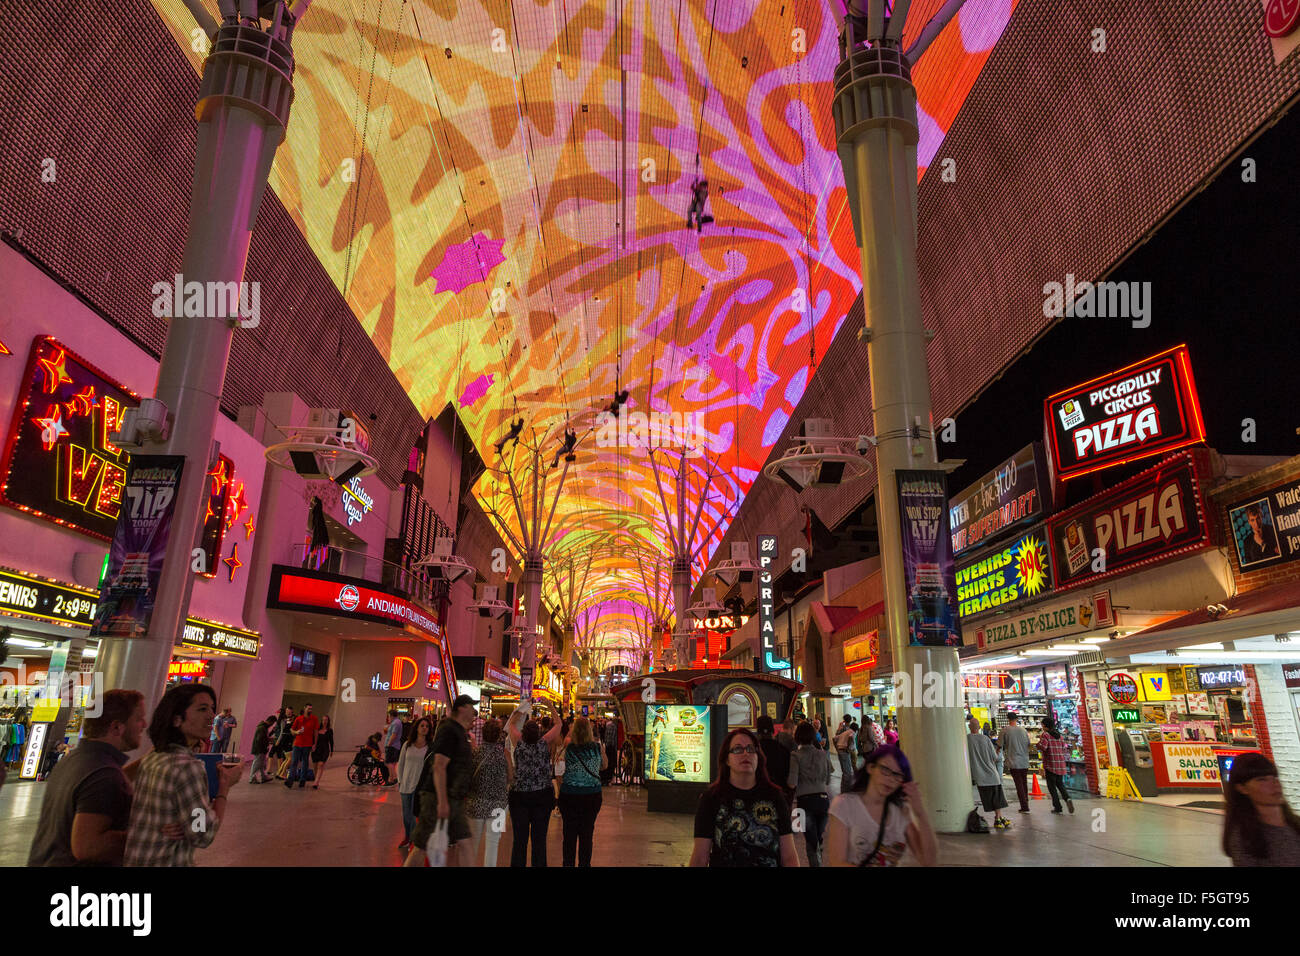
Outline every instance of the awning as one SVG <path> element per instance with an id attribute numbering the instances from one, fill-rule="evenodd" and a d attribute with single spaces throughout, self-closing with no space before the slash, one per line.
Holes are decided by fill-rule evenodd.
<path id="1" fill-rule="evenodd" d="M 1230 641 L 1300 630 L 1300 580 L 1244 592 L 1211 607 L 1202 607 L 1145 629 L 1119 641 L 1110 642 L 1104 647 L 1109 657 L 1120 651 L 1129 654 L 1172 649 L 1200 643 Z"/>

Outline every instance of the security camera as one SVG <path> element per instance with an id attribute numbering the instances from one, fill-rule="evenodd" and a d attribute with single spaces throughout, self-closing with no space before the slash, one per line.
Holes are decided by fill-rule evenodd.
<path id="1" fill-rule="evenodd" d="M 856 450 L 859 455 L 866 456 L 869 452 L 871 448 L 878 445 L 878 440 L 873 436 L 868 436 L 864 435 L 858 437 L 856 444 Z"/>

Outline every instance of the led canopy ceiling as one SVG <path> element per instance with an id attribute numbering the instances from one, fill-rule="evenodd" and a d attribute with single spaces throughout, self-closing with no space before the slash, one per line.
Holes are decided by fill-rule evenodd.
<path id="1" fill-rule="evenodd" d="M 451 402 L 491 468 L 510 468 L 524 489 L 533 445 L 548 469 L 568 427 L 579 439 L 548 546 L 572 534 L 627 540 L 627 548 L 601 547 L 594 581 L 600 593 L 623 593 L 614 580 L 636 574 L 632 552 L 670 547 L 650 467 L 656 461 L 667 484 L 684 448 L 689 452 L 688 497 L 699 498 L 710 463 L 718 473 L 703 511 L 697 574 L 763 464 L 860 289 L 860 261 L 853 237 L 830 108 L 832 73 L 840 58 L 830 0 L 316 0 L 294 34 L 296 95 L 286 141 L 277 156 L 270 183 L 416 406 L 431 417 Z M 920 105 L 919 176 L 931 161 L 1015 8 L 1014 0 L 968 0 L 913 68 Z M 198 70 L 192 19 L 179 0 L 156 0 L 157 9 Z M 476 488 L 490 509 L 519 532 L 502 473 L 488 470 Z M 905 50 L 943 5 L 942 0 L 915 0 L 906 19 Z M 629 392 L 620 425 L 600 416 L 621 389 Z M 517 419 L 524 420 L 519 446 L 493 451 Z"/>

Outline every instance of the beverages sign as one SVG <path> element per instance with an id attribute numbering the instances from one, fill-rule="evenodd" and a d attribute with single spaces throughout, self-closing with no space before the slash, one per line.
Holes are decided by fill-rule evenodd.
<path id="1" fill-rule="evenodd" d="M 1047 545 L 1044 526 L 1040 525 L 1030 530 L 1022 537 L 991 553 L 987 552 L 957 567 L 956 580 L 959 615 L 964 618 L 1006 609 L 1044 595 L 1051 587 L 1050 549 Z"/>
<path id="2" fill-rule="evenodd" d="M 1167 459 L 1131 479 L 1052 518 L 1048 526 L 1053 555 L 1055 583 L 1058 589 L 1104 578 L 1144 565 L 1209 546 L 1209 531 L 1204 515 L 1194 459 L 1186 452 Z"/>
<path id="3" fill-rule="evenodd" d="M 1062 479 L 1074 478 L 1103 468 L 1167 452 L 1204 441 L 1205 431 L 1186 346 L 1179 346 L 1158 355 L 1052 395 L 1045 402 L 1046 429 L 1056 475 Z"/>
<path id="4" fill-rule="evenodd" d="M 951 499 L 949 503 L 949 520 L 953 554 L 957 555 L 1019 524 L 1036 519 L 1044 513 L 1044 489 L 1046 485 L 1042 469 L 1042 450 L 1036 442 L 1022 449 L 1001 465 Z"/>
<path id="5" fill-rule="evenodd" d="M 39 337 L 35 340 L 15 407 L 1 470 L 0 502 L 106 541 L 114 536 L 123 499 L 129 453 L 111 444 L 107 436 L 118 428 L 126 409 L 138 404 L 137 397 L 49 337 Z"/>

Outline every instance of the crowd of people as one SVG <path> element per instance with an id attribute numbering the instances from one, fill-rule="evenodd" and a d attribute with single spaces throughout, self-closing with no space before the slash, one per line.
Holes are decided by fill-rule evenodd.
<path id="1" fill-rule="evenodd" d="M 512 830 L 511 866 L 547 866 L 547 839 L 553 815 L 560 817 L 563 866 L 591 866 L 596 822 L 618 739 L 618 725 L 579 718 L 535 717 L 527 701 L 503 722 L 478 713 L 474 700 L 462 694 L 442 719 L 422 715 L 407 725 L 395 711 L 366 744 L 401 798 L 405 866 L 421 866 L 431 850 L 449 866 L 495 866 L 507 819 Z M 834 729 L 820 716 L 783 723 L 780 734 L 769 717 L 728 732 L 718 754 L 718 777 L 700 798 L 695 817 L 691 866 L 798 866 L 795 836 L 801 834 L 810 866 L 893 866 L 908 858 L 920 865 L 938 864 L 938 843 L 922 795 L 891 722 L 842 720 Z M 243 764 L 233 759 L 200 761 L 204 750 L 229 754 L 224 733 L 212 734 L 222 719 L 212 687 L 183 683 L 168 690 L 150 716 L 140 693 L 116 688 L 102 695 L 100 714 L 84 721 L 83 738 L 50 772 L 28 862 L 32 866 L 191 866 L 195 850 L 212 845 L 228 812 L 229 793 L 242 778 Z M 1300 820 L 1284 799 L 1276 766 L 1261 754 L 1241 754 L 1230 771 L 1222 846 L 1236 866 L 1300 866 Z M 329 717 L 316 718 L 309 703 L 298 713 L 287 706 L 258 723 L 253 735 L 251 783 L 318 784 L 335 746 Z M 996 739 L 972 717 L 967 740 L 971 773 L 983 807 L 1005 829 L 1002 770 L 1011 770 L 1023 810 L 1028 810 L 1019 772 L 1027 770 L 1030 744 L 1015 720 Z M 1056 812 L 1075 809 L 1062 784 L 1064 746 L 1049 722 L 1038 743 Z M 139 760 L 127 759 L 147 738 L 153 749 Z M 841 780 L 840 793 L 830 794 L 836 769 Z"/>

